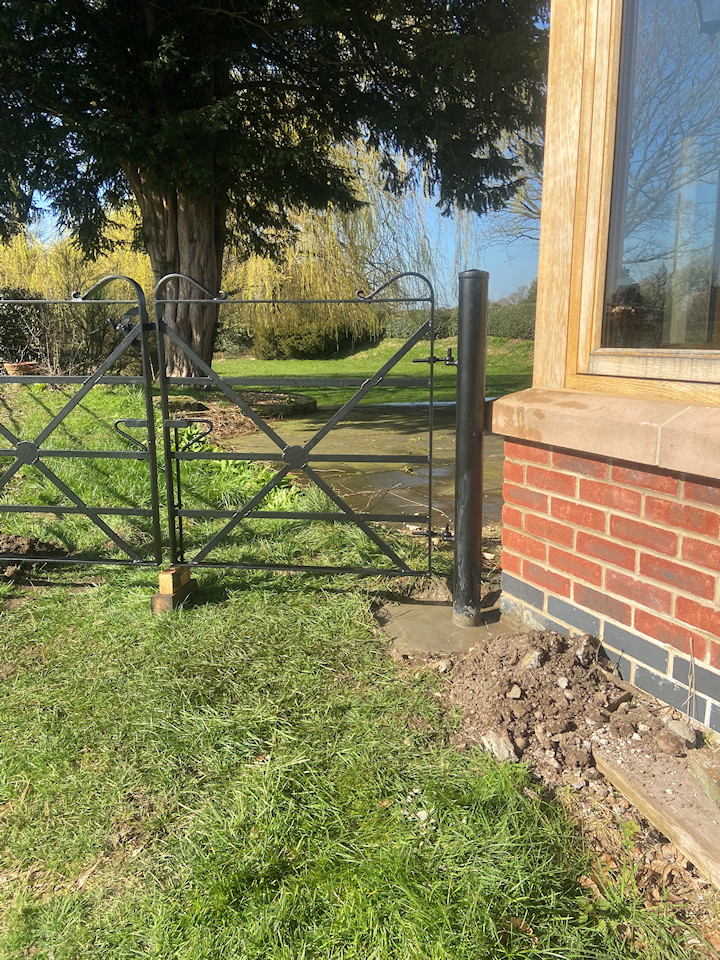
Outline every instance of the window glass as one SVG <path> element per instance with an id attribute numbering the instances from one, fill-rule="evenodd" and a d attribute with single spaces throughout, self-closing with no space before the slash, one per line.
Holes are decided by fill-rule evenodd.
<path id="1" fill-rule="evenodd" d="M 604 347 L 720 349 L 720 298 L 718 292 L 720 254 L 720 0 L 632 0 L 626 4 L 623 28 L 622 65 L 602 342 Z"/>

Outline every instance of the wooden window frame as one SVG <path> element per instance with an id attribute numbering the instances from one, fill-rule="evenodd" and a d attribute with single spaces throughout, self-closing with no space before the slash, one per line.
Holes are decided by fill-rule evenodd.
<path id="1" fill-rule="evenodd" d="M 602 348 L 601 339 L 620 78 L 623 0 L 555 0 L 551 6 L 551 31 L 546 150 L 541 229 L 534 386 L 715 404 L 720 402 L 720 352 L 688 348 Z"/>

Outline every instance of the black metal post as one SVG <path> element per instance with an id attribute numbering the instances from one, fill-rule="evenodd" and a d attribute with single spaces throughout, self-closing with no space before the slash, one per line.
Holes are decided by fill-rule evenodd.
<path id="1" fill-rule="evenodd" d="M 140 341 L 147 430 L 147 439 L 154 550 L 154 556 L 157 566 L 162 564 L 162 533 L 160 519 L 160 504 L 158 482 L 158 466 L 155 415 L 153 400 L 153 376 L 149 337 L 152 328 L 149 320 L 144 292 L 137 285 L 136 292 L 138 297 L 139 311 L 138 322 L 141 326 Z"/>
<path id="2" fill-rule="evenodd" d="M 157 287 L 155 291 L 155 312 L 158 364 L 158 377 L 160 392 L 160 404 L 161 408 L 166 496 L 166 507 L 168 518 L 168 544 L 171 566 L 177 565 L 180 561 L 177 538 L 177 508 L 175 496 L 171 432 L 169 425 L 170 419 L 165 346 L 165 331 L 163 319 L 163 308 Z"/>
<path id="3" fill-rule="evenodd" d="M 488 273 L 480 270 L 469 270 L 459 274 L 457 411 L 456 416 L 456 457 L 453 619 L 457 625 L 472 626 L 476 624 L 479 617 L 482 559 L 483 444 L 485 385 Z"/>

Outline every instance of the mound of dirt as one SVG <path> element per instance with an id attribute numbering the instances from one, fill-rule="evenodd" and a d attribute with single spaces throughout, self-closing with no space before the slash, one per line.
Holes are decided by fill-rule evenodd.
<path id="1" fill-rule="evenodd" d="M 592 743 L 620 740 L 653 755 L 657 752 L 682 755 L 685 742 L 662 722 L 634 701 L 632 693 L 618 676 L 613 664 L 600 652 L 598 641 L 587 634 L 570 640 L 548 630 L 503 637 L 502 641 L 475 648 L 456 661 L 449 677 L 449 700 L 460 708 L 465 718 L 461 740 L 478 742 L 502 760 L 527 760 L 550 787 L 596 777 Z"/>
<path id="2" fill-rule="evenodd" d="M 212 421 L 213 429 L 208 438 L 210 442 L 222 443 L 222 441 L 257 432 L 259 428 L 253 419 L 243 414 L 239 407 L 224 401 L 207 399 L 203 402 L 184 396 L 169 398 L 171 416 L 184 416 L 190 419 L 207 419 Z M 317 409 L 316 399 L 304 395 L 265 391 L 237 390 L 238 394 L 244 399 L 256 414 L 263 418 L 280 419 L 303 416 L 313 412 Z"/>
<path id="3" fill-rule="evenodd" d="M 656 767 L 678 765 L 678 758 L 695 746 L 695 734 L 677 712 L 646 697 L 623 682 L 595 639 L 587 635 L 568 639 L 547 630 L 506 636 L 452 657 L 433 656 L 422 663 L 405 658 L 410 669 L 435 669 L 445 677 L 443 697 L 461 711 L 462 728 L 453 738 L 458 750 L 476 744 L 508 762 L 528 761 L 539 791 L 553 793 L 577 822 L 594 857 L 591 872 L 580 880 L 592 899 L 601 898 L 605 876 L 622 874 L 629 859 L 632 866 L 632 881 L 650 910 L 671 903 L 678 918 L 690 922 L 701 935 L 694 943 L 698 957 L 720 957 L 720 926 L 717 894 L 695 866 L 606 779 L 595 766 L 595 751 L 601 757 L 614 754 L 626 763 L 652 757 Z"/>
<path id="4" fill-rule="evenodd" d="M 42 558 L 67 556 L 67 551 L 57 544 L 43 541 L 35 537 L 26 537 L 0 533 L 0 576 L 10 579 L 20 573 L 22 568 L 42 563 Z"/>

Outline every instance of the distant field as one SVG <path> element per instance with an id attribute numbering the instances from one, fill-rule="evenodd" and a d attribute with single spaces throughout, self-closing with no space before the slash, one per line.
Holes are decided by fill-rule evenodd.
<path id="1" fill-rule="evenodd" d="M 351 377 L 366 378 L 371 376 L 404 344 L 403 340 L 386 339 L 348 354 L 321 360 L 284 360 L 262 361 L 249 356 L 237 357 L 222 356 L 215 359 L 214 368 L 220 375 L 243 377 L 296 377 L 319 378 Z M 533 342 L 490 337 L 488 344 L 486 396 L 499 396 L 529 387 L 532 379 Z M 368 399 L 375 403 L 421 401 L 427 399 L 427 387 L 379 387 L 373 389 Z M 428 342 L 420 342 L 387 375 L 395 377 L 425 377 L 429 366 L 412 362 L 428 356 Z M 456 368 L 437 363 L 434 372 L 436 400 L 455 400 Z M 316 398 L 320 407 L 337 406 L 354 393 L 351 389 L 324 386 L 305 389 Z M 445 356 L 449 347 L 457 358 L 457 337 L 435 340 L 435 356 Z"/>

